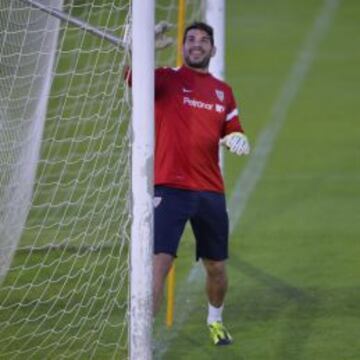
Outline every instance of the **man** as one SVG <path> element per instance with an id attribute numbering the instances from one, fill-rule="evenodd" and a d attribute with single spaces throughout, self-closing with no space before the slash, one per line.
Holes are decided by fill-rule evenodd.
<path id="1" fill-rule="evenodd" d="M 219 141 L 238 155 L 249 154 L 249 145 L 239 121 L 238 112 L 232 91 L 228 85 L 212 76 L 208 71 L 210 59 L 215 55 L 213 29 L 205 23 L 197 22 L 187 27 L 184 34 L 183 43 L 184 66 L 176 69 L 168 68 L 157 68 L 155 75 L 155 126 L 156 134 L 155 157 L 155 200 L 154 275 L 154 312 L 158 312 L 162 301 L 165 279 L 176 256 L 178 247 L 186 222 L 190 221 L 196 241 L 196 259 L 201 259 L 206 271 L 206 291 L 209 303 L 207 322 L 213 342 L 217 345 L 227 345 L 233 341 L 222 321 L 222 314 L 227 287 L 226 260 L 228 256 L 228 216 L 226 210 L 223 179 L 220 172 L 218 155 Z"/>

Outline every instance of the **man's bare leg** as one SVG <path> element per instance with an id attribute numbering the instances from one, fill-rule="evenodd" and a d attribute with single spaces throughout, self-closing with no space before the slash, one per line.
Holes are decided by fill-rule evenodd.
<path id="1" fill-rule="evenodd" d="M 207 259 L 203 259 L 203 264 L 204 264 L 207 276 L 206 279 L 206 291 L 208 298 L 210 304 L 215 307 L 219 307 L 223 305 L 225 297 L 227 290 L 228 284 L 225 261 L 215 261 Z"/>
<path id="2" fill-rule="evenodd" d="M 206 279 L 206 291 L 208 298 L 208 312 L 207 323 L 209 327 L 211 339 L 215 345 L 228 345 L 232 343 L 232 338 L 230 334 L 223 324 L 222 315 L 225 297 L 227 290 L 228 284 L 225 261 L 215 261 L 207 259 L 203 259 L 203 263 L 205 267 L 207 276 Z"/>
<path id="3" fill-rule="evenodd" d="M 154 254 L 153 263 L 153 312 L 154 316 L 159 312 L 161 305 L 163 297 L 165 280 L 173 262 L 174 258 L 173 256 L 165 253 Z"/>

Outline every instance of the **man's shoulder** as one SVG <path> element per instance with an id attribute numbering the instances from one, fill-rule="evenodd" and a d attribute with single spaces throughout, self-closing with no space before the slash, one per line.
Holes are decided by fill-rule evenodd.
<path id="1" fill-rule="evenodd" d="M 210 74 L 211 76 L 212 81 L 213 81 L 215 86 L 222 89 L 222 90 L 227 91 L 232 91 L 232 88 L 228 83 L 212 74 Z"/>

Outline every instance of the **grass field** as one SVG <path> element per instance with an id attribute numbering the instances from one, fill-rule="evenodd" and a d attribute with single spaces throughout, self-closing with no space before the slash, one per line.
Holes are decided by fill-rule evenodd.
<path id="1" fill-rule="evenodd" d="M 225 168 L 228 206 L 231 220 L 231 251 L 228 266 L 230 286 L 225 309 L 225 321 L 234 338 L 233 346 L 218 348 L 211 345 L 205 324 L 207 305 L 203 289 L 204 275 L 200 267 L 194 263 L 194 247 L 191 233 L 187 229 L 176 264 L 176 293 L 175 324 L 171 330 L 164 327 L 163 313 L 157 318 L 154 328 L 154 359 L 178 360 L 360 360 L 360 185 L 360 128 L 357 123 L 360 93 L 360 50 L 358 38 L 360 31 L 360 2 L 356 0 L 305 0 L 300 2 L 284 0 L 227 0 L 226 77 L 233 88 L 240 106 L 243 123 L 252 145 L 252 154 L 246 159 L 226 154 Z M 0 359 L 127 359 L 127 322 L 126 318 L 128 217 L 118 206 L 126 208 L 128 161 L 122 137 L 128 130 L 128 123 L 120 124 L 113 120 L 120 110 L 112 107 L 112 99 L 122 95 L 116 85 L 99 89 L 94 87 L 102 77 L 120 77 L 120 60 L 107 48 L 103 55 L 94 52 L 66 57 L 59 63 L 59 72 L 77 71 L 78 77 L 60 77 L 56 80 L 50 113 L 58 114 L 56 103 L 63 109 L 61 123 L 55 115 L 47 124 L 42 152 L 47 161 L 39 164 L 40 181 L 22 244 L 26 249 L 17 252 L 11 269 L 0 290 Z M 65 43 L 66 54 L 76 53 L 78 46 L 91 47 L 94 39 L 77 37 L 77 31 L 69 29 L 69 38 L 74 35 L 74 42 Z M 78 107 L 85 121 L 79 124 L 75 121 Z M 65 84 L 72 96 L 62 98 Z M 86 91 L 77 89 L 77 83 L 88 85 Z M 99 21 L 103 25 L 113 21 L 103 17 Z M 109 109 L 113 110 L 105 124 L 103 120 Z M 27 250 L 32 243 L 38 251 Z"/>
<path id="2" fill-rule="evenodd" d="M 189 278 L 189 270 L 193 265 L 193 245 L 189 233 L 183 244 L 177 266 L 179 301 L 175 317 L 175 327 L 171 330 L 159 329 L 158 358 L 175 359 L 328 360 L 354 360 L 360 358 L 360 261 L 360 128 L 357 123 L 360 93 L 360 50 L 357 39 L 360 29 L 360 3 L 355 0 L 334 1 L 312 0 L 292 2 L 282 0 L 262 1 L 240 1 L 227 1 L 227 77 L 234 88 L 242 111 L 243 122 L 253 146 L 253 154 L 245 160 L 226 155 L 226 177 L 230 217 L 234 220 L 229 265 L 230 287 L 226 304 L 225 321 L 235 340 L 232 346 L 225 348 L 215 348 L 210 344 L 205 326 L 206 310 L 202 272 L 194 270 Z M 303 77 L 292 77 L 294 66 Z M 258 171 L 255 163 L 262 165 L 262 171 Z M 323 18 L 331 12 L 328 21 Z M 310 33 L 313 40 L 307 40 Z"/>

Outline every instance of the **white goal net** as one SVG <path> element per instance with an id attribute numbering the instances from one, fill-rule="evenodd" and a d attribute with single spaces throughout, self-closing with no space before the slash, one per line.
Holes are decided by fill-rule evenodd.
<path id="1" fill-rule="evenodd" d="M 0 299 L 0 359 L 51 359 L 60 358 L 83 359 L 124 359 L 128 357 L 128 316 L 130 217 L 129 205 L 130 181 L 130 136 L 131 100 L 123 76 L 125 66 L 130 63 L 131 54 L 103 38 L 93 35 L 32 6 L 25 0 L 0 0 Z M 131 19 L 131 0 L 40 0 L 41 4 L 59 10 L 99 29 L 109 31 L 120 39 L 126 39 Z M 156 18 L 176 24 L 178 0 L 157 1 Z M 187 0 L 187 22 L 201 19 L 201 0 Z M 175 48 L 163 52 L 157 63 L 175 66 Z"/>

